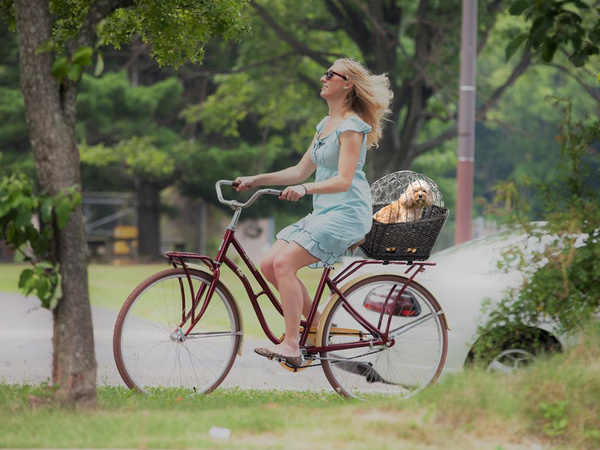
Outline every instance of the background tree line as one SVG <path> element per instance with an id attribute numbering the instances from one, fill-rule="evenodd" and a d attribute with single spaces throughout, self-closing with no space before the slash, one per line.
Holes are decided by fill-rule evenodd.
<path id="1" fill-rule="evenodd" d="M 388 72 L 394 89 L 394 111 L 380 147 L 372 152 L 366 166 L 371 181 L 394 170 L 411 169 L 423 172 L 439 183 L 450 207 L 454 204 L 455 146 L 458 70 L 460 2 L 338 2 L 314 0 L 290 9 L 285 1 L 249 2 L 248 15 L 252 32 L 239 42 L 210 41 L 201 67 L 184 61 L 177 69 L 160 66 L 152 56 L 153 46 L 134 37 L 117 49 L 111 45 L 103 49 L 104 71 L 97 77 L 91 65 L 83 74 L 77 103 L 78 117 L 76 129 L 86 190 L 134 191 L 138 194 L 139 254 L 149 259 L 159 255 L 160 191 L 172 185 L 185 195 L 214 203 L 213 180 L 264 170 L 275 170 L 297 161 L 311 140 L 315 121 L 328 112 L 318 94 L 321 74 L 336 57 L 351 56 L 365 62 L 374 72 Z M 552 65 L 542 64 L 541 55 L 524 46 L 506 63 L 505 46 L 526 31 L 525 21 L 508 14 L 508 2 L 490 1 L 479 6 L 478 110 L 475 196 L 490 201 L 493 197 L 495 183 L 512 174 L 550 176 L 559 148 L 553 141 L 558 114 L 545 97 L 578 97 L 575 107 L 580 114 L 588 113 L 600 97 L 587 70 L 569 67 L 567 56 L 558 55 Z M 33 174 L 33 163 L 29 154 L 22 98 L 19 92 L 15 35 L 2 28 L 3 76 L 3 117 L 0 132 L 5 167 L 21 167 Z M 272 204 L 262 204 L 253 212 L 260 215 L 271 214 Z"/>

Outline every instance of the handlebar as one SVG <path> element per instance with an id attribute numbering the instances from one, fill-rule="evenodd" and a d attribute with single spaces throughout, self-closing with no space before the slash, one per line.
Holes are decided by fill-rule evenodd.
<path id="1" fill-rule="evenodd" d="M 219 202 L 225 205 L 229 206 L 233 208 L 246 208 L 250 206 L 255 202 L 257 198 L 263 195 L 273 195 L 280 196 L 283 191 L 272 189 L 262 189 L 255 192 L 252 196 L 247 202 L 243 203 L 233 200 L 225 200 L 222 193 L 221 186 L 226 185 L 236 187 L 241 183 L 237 182 L 228 180 L 218 180 L 215 186 Z"/>

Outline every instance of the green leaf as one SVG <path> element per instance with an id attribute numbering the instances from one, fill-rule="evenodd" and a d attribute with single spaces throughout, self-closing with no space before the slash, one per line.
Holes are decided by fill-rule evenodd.
<path id="1" fill-rule="evenodd" d="M 48 279 L 44 277 L 38 277 L 35 288 L 36 294 L 42 302 L 42 306 L 48 308 L 49 304 L 47 296 L 50 287 Z"/>
<path id="2" fill-rule="evenodd" d="M 12 226 L 16 228 L 23 228 L 30 224 L 32 216 L 31 211 L 26 205 L 22 205 L 18 210 Z"/>
<path id="3" fill-rule="evenodd" d="M 47 261 L 41 261 L 36 264 L 37 269 L 38 268 L 44 270 L 44 269 L 48 270 L 52 270 L 54 269 L 54 265 L 51 262 Z"/>
<path id="4" fill-rule="evenodd" d="M 568 422 L 567 418 L 562 418 L 558 423 L 558 427 L 559 429 L 563 429 L 567 427 L 568 423 Z"/>
<path id="5" fill-rule="evenodd" d="M 48 53 L 53 51 L 55 47 L 55 42 L 52 40 L 54 39 L 50 39 L 45 42 L 41 44 L 37 47 L 35 51 L 35 55 L 39 55 L 44 53 Z"/>
<path id="6" fill-rule="evenodd" d="M 546 38 L 542 44 L 541 55 L 542 60 L 547 63 L 551 62 L 555 53 L 557 49 L 557 43 L 550 38 Z"/>
<path id="7" fill-rule="evenodd" d="M 542 16 L 544 17 L 539 17 L 533 21 L 531 28 L 530 37 L 531 43 L 534 48 L 539 48 L 546 36 L 547 32 L 554 23 L 553 16 L 549 15 Z"/>
<path id="8" fill-rule="evenodd" d="M 69 200 L 65 198 L 61 198 L 57 203 L 55 207 L 56 219 L 58 225 L 60 229 L 64 229 L 67 225 L 72 211 Z"/>
<path id="9" fill-rule="evenodd" d="M 24 269 L 21 273 L 19 278 L 18 287 L 22 289 L 25 288 L 25 287 L 34 274 L 34 270 L 32 269 Z"/>
<path id="10" fill-rule="evenodd" d="M 54 62 L 52 66 L 52 73 L 59 81 L 65 79 L 68 75 L 71 65 L 66 56 L 59 56 Z"/>
<path id="11" fill-rule="evenodd" d="M 505 51 L 506 55 L 506 61 L 510 60 L 510 59 L 522 44 L 527 38 L 527 34 L 519 34 L 519 35 L 512 39 L 512 40 L 507 46 Z"/>
<path id="12" fill-rule="evenodd" d="M 530 6 L 531 2 L 526 0 L 518 0 L 513 3 L 509 9 L 509 13 L 512 15 L 516 16 L 520 15 Z"/>
<path id="13" fill-rule="evenodd" d="M 600 24 L 598 24 L 589 32 L 588 36 L 591 41 L 595 43 L 600 43 Z"/>
<path id="14" fill-rule="evenodd" d="M 72 55 L 71 60 L 72 63 L 80 66 L 84 66 L 91 65 L 92 63 L 93 50 L 91 46 L 79 47 Z"/>
<path id="15" fill-rule="evenodd" d="M 586 57 L 583 51 L 575 51 L 569 58 L 574 66 L 577 67 L 582 67 L 585 63 L 587 58 Z"/>
<path id="16" fill-rule="evenodd" d="M 70 196 L 70 206 L 72 210 L 73 210 L 82 203 L 82 195 L 80 191 L 76 190 Z"/>
<path id="17" fill-rule="evenodd" d="M 52 200 L 46 198 L 42 200 L 40 207 L 40 215 L 42 222 L 47 223 L 49 223 L 52 217 Z"/>
<path id="18" fill-rule="evenodd" d="M 96 66 L 94 72 L 94 76 L 98 77 L 103 73 L 105 64 L 104 63 L 104 59 L 102 51 L 98 51 L 97 54 L 97 59 Z"/>
<path id="19" fill-rule="evenodd" d="M 580 0 L 571 0 L 570 2 L 580 9 L 585 10 L 589 9 L 589 5 L 584 2 Z M 567 3 L 569 3 L 568 1 Z"/>
<path id="20" fill-rule="evenodd" d="M 584 51 L 587 56 L 590 56 L 595 55 L 600 53 L 600 50 L 598 46 L 592 45 L 588 45 L 585 49 Z"/>
<path id="21" fill-rule="evenodd" d="M 83 66 L 75 64 L 71 64 L 69 68 L 67 76 L 70 80 L 74 81 L 78 81 L 80 78 L 83 71 Z"/>

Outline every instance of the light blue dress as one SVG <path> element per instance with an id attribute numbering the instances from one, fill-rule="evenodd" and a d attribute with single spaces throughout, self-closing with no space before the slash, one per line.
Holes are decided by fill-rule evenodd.
<path id="1" fill-rule="evenodd" d="M 358 162 L 352 183 L 348 191 L 334 194 L 313 194 L 313 212 L 304 218 L 280 231 L 276 237 L 287 242 L 296 242 L 326 265 L 331 265 L 339 261 L 349 247 L 361 240 L 370 230 L 373 216 L 369 184 L 362 169 L 365 162 L 367 150 L 366 143 L 366 135 L 373 129 L 357 116 L 353 115 L 342 122 L 334 132 L 324 137 L 319 136 L 330 116 L 327 116 L 315 127 L 319 135 L 315 140 L 311 149 L 311 159 L 317 165 L 315 182 L 319 182 L 337 175 L 340 148 L 338 136 L 345 131 L 353 131 L 364 133 Z"/>

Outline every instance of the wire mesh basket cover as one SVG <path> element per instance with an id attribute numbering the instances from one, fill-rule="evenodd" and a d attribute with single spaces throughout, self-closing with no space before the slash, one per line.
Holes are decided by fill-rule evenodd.
<path id="1" fill-rule="evenodd" d="M 383 260 L 421 261 L 429 258 L 433 247 L 448 217 L 448 210 L 444 204 L 442 195 L 434 182 L 425 176 L 411 171 L 400 171 L 384 176 L 371 185 L 371 194 L 374 216 L 371 230 L 365 237 L 365 241 L 360 247 L 366 255 L 372 258 Z"/>

